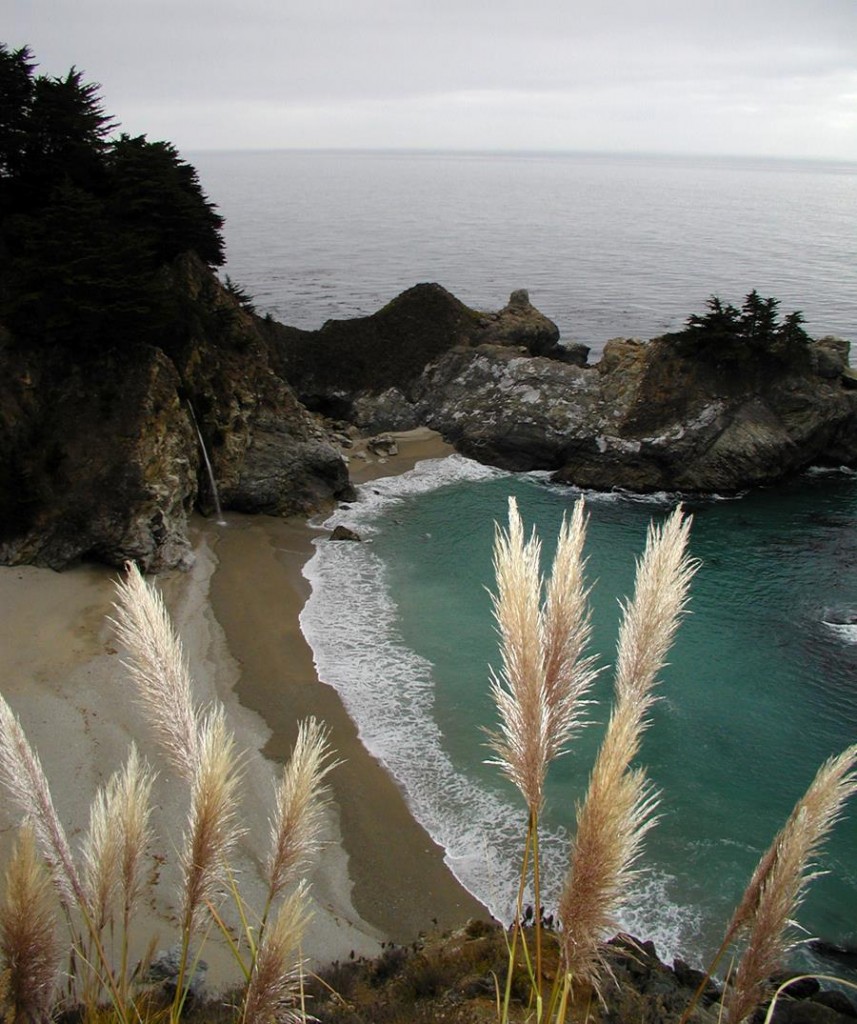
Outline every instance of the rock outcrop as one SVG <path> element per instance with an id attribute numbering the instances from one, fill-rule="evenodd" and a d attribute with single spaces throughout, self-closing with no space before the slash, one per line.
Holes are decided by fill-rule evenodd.
<path id="1" fill-rule="evenodd" d="M 595 368 L 581 368 L 485 345 L 472 352 L 453 352 L 427 369 L 417 405 L 425 421 L 472 458 L 513 470 L 546 469 L 555 471 L 556 480 L 584 487 L 644 491 L 732 492 L 778 479 L 814 464 L 853 465 L 857 459 L 857 400 L 838 378 L 779 369 L 774 363 L 751 374 L 744 368 L 723 370 L 679 354 L 667 337 L 645 344 L 630 339 L 608 342 L 602 360 Z"/>
<path id="2" fill-rule="evenodd" d="M 342 457 L 273 366 L 263 321 L 247 313 L 198 260 L 187 256 L 171 268 L 171 285 L 192 311 L 160 347 L 141 345 L 73 356 L 56 349 L 21 348 L 7 335 L 0 337 L 0 563 L 29 563 L 60 569 L 80 559 L 94 559 L 117 565 L 134 558 L 147 572 L 186 566 L 189 561 L 188 517 L 194 508 L 211 511 L 212 495 L 191 411 L 195 412 L 224 508 L 277 515 L 308 514 L 353 493 Z"/>
<path id="3" fill-rule="evenodd" d="M 285 356 L 300 396 L 313 406 L 345 418 L 372 432 L 429 425 L 468 456 L 512 470 L 551 469 L 559 481 L 590 488 L 644 491 L 733 492 L 779 479 L 813 464 L 854 465 L 857 460 L 857 397 L 849 387 L 848 342 L 829 337 L 787 353 L 782 347 L 695 348 L 680 336 L 667 336 L 644 343 L 630 338 L 609 341 L 598 365 L 586 366 L 585 352 L 563 350 L 556 327 L 530 304 L 526 291 L 514 292 L 505 308 L 494 315 L 468 310 L 437 285 L 410 289 L 373 318 L 327 325 L 317 334 L 293 332 L 285 341 Z M 360 366 L 352 387 L 349 383 L 354 365 Z M 413 323 L 421 324 L 410 344 Z"/>
<path id="4" fill-rule="evenodd" d="M 585 348 L 563 349 L 556 327 L 518 290 L 497 314 L 471 310 L 437 284 L 412 287 L 373 316 L 327 323 L 318 331 L 302 331 L 256 317 L 199 262 L 188 256 L 174 263 L 165 285 L 178 302 L 174 330 L 157 346 L 140 344 L 74 356 L 55 349 L 24 348 L 0 332 L 0 561 L 62 567 L 84 557 L 118 564 L 131 557 L 150 571 L 185 565 L 190 557 L 187 527 L 191 510 L 212 511 L 213 501 L 196 426 L 205 444 L 223 508 L 276 515 L 307 514 L 353 495 L 344 461 L 320 423 L 319 414 L 375 434 L 427 424 L 468 456 L 512 470 L 550 469 L 556 480 L 583 487 L 642 491 L 731 492 L 770 482 L 815 463 L 853 466 L 857 461 L 857 377 L 848 367 L 849 343 L 829 337 L 795 348 L 700 345 L 683 334 L 651 340 L 614 339 L 595 366 L 587 365 Z"/>

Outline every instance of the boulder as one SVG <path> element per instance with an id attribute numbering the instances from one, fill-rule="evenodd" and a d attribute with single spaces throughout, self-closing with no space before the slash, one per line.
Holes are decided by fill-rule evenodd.
<path id="1" fill-rule="evenodd" d="M 559 344 L 560 334 L 558 327 L 530 303 L 528 290 L 519 289 L 512 292 L 506 306 L 498 312 L 484 315 L 477 341 L 481 344 L 491 344 L 509 346 L 520 346 L 532 355 L 555 357 L 562 351 Z"/>
<path id="2" fill-rule="evenodd" d="M 328 540 L 335 541 L 360 542 L 362 539 L 357 532 L 341 524 L 335 527 Z"/>

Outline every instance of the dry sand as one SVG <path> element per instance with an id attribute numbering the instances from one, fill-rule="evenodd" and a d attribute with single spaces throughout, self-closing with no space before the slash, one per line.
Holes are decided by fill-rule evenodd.
<path id="1" fill-rule="evenodd" d="M 218 698 L 226 704 L 239 747 L 248 751 L 242 815 L 247 831 L 238 855 L 239 881 L 252 905 L 261 895 L 259 870 L 267 845 L 267 813 L 279 764 L 288 756 L 299 719 L 312 714 L 328 724 L 338 756 L 346 762 L 331 775 L 333 801 L 326 826 L 326 844 L 312 875 L 314 911 L 304 951 L 316 963 L 378 953 L 382 941 L 409 942 L 423 930 L 450 927 L 486 913 L 445 868 L 442 852 L 414 820 L 397 785 L 363 747 L 335 691 L 319 680 L 297 618 L 309 591 L 301 572 L 320 531 L 302 522 L 229 514 L 226 528 L 198 519 L 194 527 L 195 564 L 191 572 L 170 574 L 158 580 L 185 648 L 201 701 Z M 160 866 L 158 883 L 139 929 L 142 947 L 156 931 L 164 948 L 174 943 L 176 861 L 188 796 L 160 757 L 150 730 L 131 701 L 127 676 L 108 621 L 117 573 L 95 566 L 82 566 L 60 574 L 32 567 L 0 568 L 0 651 L 3 667 L 0 688 L 41 755 L 59 813 L 74 842 L 85 828 L 92 793 L 123 761 L 132 739 L 158 769 L 155 855 Z M 352 477 L 358 482 L 407 470 L 419 459 L 446 454 L 450 449 L 429 431 L 396 435 L 400 454 L 383 459 L 351 455 Z M 234 978 L 228 954 L 210 940 L 204 951 L 214 986 Z M 5 792 L 0 797 L 0 856 L 5 862 L 16 820 Z"/>

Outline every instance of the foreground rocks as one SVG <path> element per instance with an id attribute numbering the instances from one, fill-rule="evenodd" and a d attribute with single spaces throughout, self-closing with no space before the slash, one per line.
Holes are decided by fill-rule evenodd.
<path id="1" fill-rule="evenodd" d="M 409 947 L 390 946 L 378 960 L 334 964 L 318 983 L 310 983 L 311 1012 L 321 1024 L 375 1024 L 382 1022 L 446 1021 L 450 1024 L 489 1024 L 498 1020 L 495 983 L 505 984 L 508 966 L 508 947 L 501 927 L 473 920 L 466 928 L 441 938 L 428 938 Z M 604 979 L 601 1001 L 583 994 L 578 1005 L 569 1011 L 568 1020 L 587 1020 L 594 1024 L 679 1024 L 705 976 L 678 959 L 670 966 L 660 960 L 653 944 L 618 935 L 605 948 L 610 975 Z M 779 1024 L 848 1024 L 857 1013 L 851 1000 L 837 991 L 826 991 L 814 980 L 794 986 L 777 1003 L 772 1020 Z M 529 1003 L 530 987 L 524 960 L 520 956 L 513 980 L 509 1021 L 522 1022 L 534 1019 Z M 719 985 L 709 981 L 688 1020 L 697 1024 L 715 1024 L 724 1018 Z M 555 935 L 545 935 L 545 973 L 549 985 L 558 970 Z"/>

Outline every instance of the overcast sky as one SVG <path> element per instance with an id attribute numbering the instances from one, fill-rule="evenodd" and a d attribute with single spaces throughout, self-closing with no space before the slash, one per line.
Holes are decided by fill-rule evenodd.
<path id="1" fill-rule="evenodd" d="M 173 141 L 181 151 L 217 148 L 356 147 L 642 151 L 818 157 L 857 160 L 857 0 L 2 0 L 5 43 L 14 48 L 29 43 L 44 74 L 64 74 L 73 63 L 101 85 L 105 106 L 129 133 Z"/>

